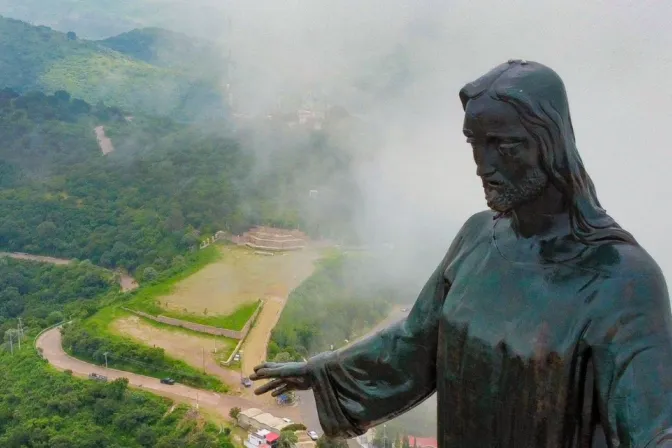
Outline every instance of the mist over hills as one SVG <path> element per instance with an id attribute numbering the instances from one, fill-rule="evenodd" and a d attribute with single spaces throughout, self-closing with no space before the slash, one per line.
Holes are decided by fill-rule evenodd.
<path id="1" fill-rule="evenodd" d="M 134 112 L 168 116 L 184 121 L 221 120 L 226 119 L 228 112 L 225 96 L 220 93 L 219 82 L 226 79 L 198 69 L 198 61 L 216 62 L 212 55 L 219 54 L 213 47 L 193 42 L 186 36 L 154 29 L 138 30 L 99 42 L 79 39 L 75 34 L 55 31 L 45 26 L 34 26 L 17 20 L 0 17 L 0 85 L 21 92 L 39 90 L 48 93 L 63 90 L 94 105 L 100 102 Z M 158 41 L 177 48 L 175 52 L 156 52 L 154 44 Z"/>

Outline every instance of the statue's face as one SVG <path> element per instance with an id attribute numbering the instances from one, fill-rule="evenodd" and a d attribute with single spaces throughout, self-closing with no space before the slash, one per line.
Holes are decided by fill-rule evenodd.
<path id="1" fill-rule="evenodd" d="M 467 103 L 463 128 L 464 133 L 472 147 L 474 159 L 477 166 L 477 175 L 481 177 L 488 207 L 497 212 L 507 212 L 538 197 L 544 190 L 548 183 L 548 176 L 541 167 L 539 149 L 535 140 L 522 124 L 515 108 L 507 103 L 493 99 L 486 94 Z"/>

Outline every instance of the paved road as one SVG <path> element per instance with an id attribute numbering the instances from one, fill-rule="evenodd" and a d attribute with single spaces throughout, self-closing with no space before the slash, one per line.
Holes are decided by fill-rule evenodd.
<path id="1" fill-rule="evenodd" d="M 42 350 L 42 356 L 60 371 L 71 370 L 75 376 L 85 377 L 92 373 L 98 373 L 106 376 L 110 379 L 127 378 L 130 386 L 150 391 L 155 394 L 167 397 L 177 401 L 201 406 L 217 412 L 227 418 L 231 408 L 238 407 L 244 409 L 252 407 L 260 408 L 277 416 L 289 418 L 296 422 L 302 422 L 310 429 L 314 430 L 319 434 L 323 434 L 319 421 L 312 391 L 298 392 L 299 406 L 295 407 L 261 407 L 258 401 L 252 401 L 242 397 L 220 394 L 209 391 L 201 390 L 180 384 L 169 385 L 161 384 L 158 379 L 115 369 L 107 369 L 72 357 L 63 351 L 60 328 L 54 328 L 43 333 L 36 342 L 36 346 Z M 367 334 L 371 334 L 392 323 L 402 319 L 406 314 L 396 307 L 390 315 Z"/>
<path id="2" fill-rule="evenodd" d="M 62 348 L 60 328 L 54 328 L 42 334 L 36 342 L 36 346 L 42 349 L 42 354 L 58 371 L 71 370 L 75 376 L 86 377 L 90 373 L 98 373 L 106 376 L 112 380 L 118 378 L 127 378 L 131 386 L 148 390 L 155 394 L 164 396 L 178 401 L 200 406 L 217 412 L 227 418 L 231 408 L 238 407 L 244 409 L 252 407 L 260 408 L 259 404 L 240 397 L 221 394 L 210 391 L 201 390 L 180 384 L 169 385 L 161 384 L 159 379 L 154 378 L 114 369 L 109 369 L 79 360 L 68 355 Z M 277 416 L 289 418 L 295 421 L 300 421 L 301 415 L 298 407 L 286 407 L 273 409 L 263 409 Z"/>

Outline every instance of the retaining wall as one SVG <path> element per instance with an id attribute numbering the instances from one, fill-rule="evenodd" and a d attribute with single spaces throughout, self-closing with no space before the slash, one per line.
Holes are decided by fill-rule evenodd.
<path id="1" fill-rule="evenodd" d="M 248 320 L 242 329 L 238 331 L 216 327 L 205 325 L 165 316 L 162 315 L 156 316 L 139 311 L 123 307 L 124 310 L 139 316 L 158 322 L 173 326 L 180 327 L 199 332 L 214 335 L 227 337 L 239 340 L 243 340 L 249 331 L 251 326 L 261 309 L 264 301 L 260 301 L 258 306 L 253 314 Z"/>

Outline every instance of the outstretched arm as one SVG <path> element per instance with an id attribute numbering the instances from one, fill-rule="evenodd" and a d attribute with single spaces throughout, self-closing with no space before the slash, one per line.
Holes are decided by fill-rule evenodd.
<path id="1" fill-rule="evenodd" d="M 436 366 L 437 334 L 440 313 L 448 286 L 444 276 L 445 266 L 443 262 L 428 280 L 407 318 L 342 350 L 323 353 L 312 358 L 308 362 L 320 421 L 325 434 L 334 437 L 352 437 L 362 434 L 369 428 L 394 417 L 414 407 L 434 392 L 436 384 Z"/>
<path id="2" fill-rule="evenodd" d="M 625 278 L 614 279 L 609 284 L 607 298 L 600 312 L 601 316 L 595 320 L 591 334 L 597 393 L 598 411 L 609 445 L 647 448 L 662 447 L 672 448 L 672 327 L 669 298 L 666 283 L 658 267 L 654 264 L 645 263 L 636 273 Z"/>

